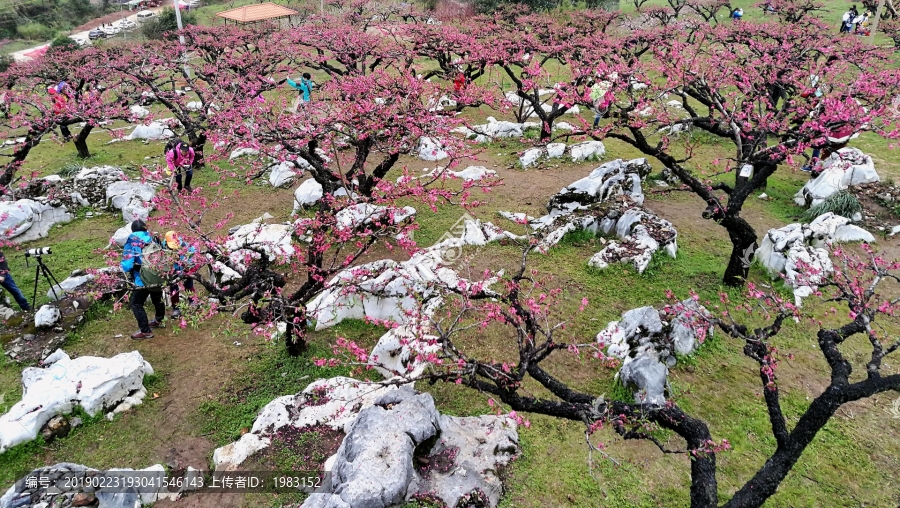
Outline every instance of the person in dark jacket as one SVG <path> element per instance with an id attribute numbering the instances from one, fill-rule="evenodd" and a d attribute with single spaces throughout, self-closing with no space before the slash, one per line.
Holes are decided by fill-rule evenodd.
<path id="1" fill-rule="evenodd" d="M 160 327 L 165 316 L 165 305 L 163 299 L 162 288 L 147 288 L 140 275 L 142 248 L 154 241 L 152 237 L 147 231 L 146 224 L 141 220 L 135 220 L 132 224 L 132 234 L 128 237 L 123 250 L 123 255 L 120 265 L 122 270 L 135 286 L 131 294 L 129 303 L 140 330 L 130 337 L 136 340 L 148 339 L 153 337 L 152 328 Z M 155 309 L 155 319 L 149 322 L 144 306 L 149 296 Z"/>
<path id="2" fill-rule="evenodd" d="M 31 307 L 26 298 L 16 284 L 13 278 L 4 255 L 2 251 L 0 251 L 0 284 L 5 289 L 10 292 L 22 311 L 30 311 Z"/>

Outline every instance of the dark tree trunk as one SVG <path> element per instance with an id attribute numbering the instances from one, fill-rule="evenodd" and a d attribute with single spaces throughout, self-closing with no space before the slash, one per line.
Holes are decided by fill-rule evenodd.
<path id="1" fill-rule="evenodd" d="M 728 216 L 721 220 L 721 225 L 727 229 L 732 245 L 732 251 L 723 278 L 723 283 L 728 286 L 735 287 L 741 287 L 745 284 L 757 245 L 757 235 L 751 225 L 740 216 Z"/>
<path id="2" fill-rule="evenodd" d="M 285 311 L 287 323 L 285 337 L 285 345 L 290 356 L 295 357 L 299 356 L 305 352 L 307 348 L 306 333 L 306 317 L 305 311 L 301 307 L 299 310 Z"/>
<path id="3" fill-rule="evenodd" d="M 540 141 L 545 141 L 550 139 L 552 135 L 552 121 L 546 121 L 541 118 L 541 126 Z"/>
<path id="4" fill-rule="evenodd" d="M 195 157 L 192 166 L 194 168 L 199 168 L 205 166 L 204 153 L 203 152 L 207 138 L 207 137 L 204 131 L 199 134 L 188 133 L 188 142 L 195 152 Z"/>
<path id="5" fill-rule="evenodd" d="M 775 494 L 776 490 L 821 428 L 829 421 L 841 404 L 840 397 L 835 396 L 841 389 L 832 386 L 821 396 L 814 401 L 798 423 L 785 446 L 779 447 L 752 479 L 745 484 L 732 498 L 725 506 L 729 508 L 743 508 L 760 507 L 770 497 Z"/>
<path id="6" fill-rule="evenodd" d="M 59 126 L 61 134 L 66 141 L 68 141 L 72 136 L 70 130 L 69 130 L 67 125 L 61 124 Z"/>
<path id="7" fill-rule="evenodd" d="M 31 133 L 26 137 L 26 142 L 14 152 L 10 161 L 5 166 L 0 174 L 0 187 L 6 187 L 10 185 L 14 178 L 16 173 L 33 147 L 37 146 L 45 132 Z"/>
<path id="8" fill-rule="evenodd" d="M 73 140 L 79 158 L 86 159 L 91 156 L 87 143 L 87 139 L 93 128 L 89 123 L 82 128 L 77 136 Z"/>

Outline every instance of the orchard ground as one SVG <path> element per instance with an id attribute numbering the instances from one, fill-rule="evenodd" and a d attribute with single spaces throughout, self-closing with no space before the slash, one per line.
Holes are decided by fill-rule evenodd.
<path id="1" fill-rule="evenodd" d="M 190 466 L 208 470 L 212 450 L 239 437 L 251 425 L 259 408 L 278 396 L 299 392 L 312 380 L 347 372 L 313 366 L 311 358 L 326 356 L 335 337 L 344 336 L 371 348 L 384 330 L 356 321 L 313 333 L 311 351 L 299 358 L 288 357 L 280 343 L 268 344 L 236 319 L 224 315 L 182 330 L 169 326 L 150 341 L 136 342 L 127 338 L 136 328 L 129 310 L 104 303 L 93 310 L 88 323 L 72 335 L 65 348 L 70 354 L 108 356 L 137 349 L 154 367 L 156 374 L 145 380 L 150 395 L 143 404 L 113 420 L 94 419 L 51 445 L 36 441 L 0 455 L 0 488 L 5 488 L 33 467 L 67 460 L 96 468 L 145 467 L 159 462 L 174 470 Z M 547 255 L 532 255 L 531 267 L 553 276 L 567 292 L 565 303 L 573 315 L 570 332 L 587 341 L 625 310 L 646 305 L 663 305 L 666 289 L 698 291 L 702 299 L 717 303 L 720 290 L 739 300 L 740 294 L 719 285 L 730 245 L 724 230 L 699 216 L 705 206 L 694 194 L 656 188 L 650 178 L 645 185 L 646 206 L 674 224 L 680 236 L 677 260 L 659 256 L 642 276 L 622 265 L 601 272 L 587 267 L 587 259 L 601 248 L 599 240 L 583 234 L 571 235 Z M 583 424 L 529 414 L 533 426 L 520 432 L 523 452 L 510 471 L 503 507 L 688 506 L 689 459 L 683 455 L 666 455 L 644 440 L 626 443 L 606 429 L 591 438 L 605 444 L 611 460 L 594 454 L 594 465 L 589 464 Z M 819 434 L 766 506 L 897 506 L 900 502 L 900 420 L 889 411 L 897 394 L 887 394 L 844 406 Z M 671 374 L 672 396 L 685 410 L 709 423 L 714 440 L 729 439 L 734 449 L 718 455 L 720 492 L 733 492 L 755 473 L 775 447 L 761 392 L 756 365 L 742 354 L 741 344 L 716 334 L 693 357 L 681 358 Z M 574 164 L 562 158 L 525 171 L 517 167 L 518 154 L 529 145 L 516 139 L 488 144 L 472 163 L 497 170 L 506 184 L 481 197 L 486 203 L 474 215 L 521 233 L 521 229 L 496 215 L 503 210 L 542 215 L 548 198 L 564 186 L 586 175 L 598 162 Z M 110 135 L 98 129 L 88 138 L 93 157 L 85 162 L 76 158 L 74 148 L 46 139 L 29 155 L 22 173 L 50 174 L 76 167 L 109 164 L 125 168 L 136 178 L 139 166 L 161 164 L 162 143 L 124 142 L 109 144 Z M 827 370 L 810 327 L 806 324 L 789 324 L 776 340 L 781 353 L 794 355 L 778 372 L 789 427 L 827 383 Z M 101 266 L 109 236 L 122 224 L 118 214 L 107 213 L 89 218 L 79 209 L 76 220 L 53 231 L 48 239 L 22 247 L 53 246 L 54 254 L 45 259 L 60 279 L 72 269 Z M 239 177 L 213 187 L 210 170 L 200 170 L 193 181 L 207 198 L 220 193 L 223 207 L 208 211 L 203 223 L 212 224 L 229 212 L 236 214 L 226 227 L 243 224 L 268 211 L 278 221 L 289 219 L 293 188 L 275 190 L 259 181 L 246 185 Z M 808 176 L 786 166 L 778 170 L 765 190 L 771 201 L 750 198 L 743 214 L 761 237 L 768 229 L 796 221 L 802 212 L 790 199 Z M 631 396 L 613 382 L 613 372 L 581 358 L 563 357 L 548 367 L 567 370 L 573 388 L 626 400 Z M 417 386 L 433 394 L 440 411 L 458 416 L 490 413 L 485 396 L 452 385 Z M 514 248 L 493 244 L 466 251 L 468 263 L 453 266 L 461 271 L 511 267 L 518 256 Z M 422 247 L 434 243 L 459 220 L 459 209 L 432 212 L 417 206 L 420 228 L 414 236 Z M 851 144 L 871 155 L 883 180 L 900 180 L 900 160 L 885 141 L 864 135 Z M 173 504 L 180 506 L 279 506 L 294 499 L 257 495 L 188 497 Z M 0 359 L 0 412 L 21 397 L 21 366 Z M 502 358 L 507 353 L 493 328 L 467 340 L 484 357 Z M 6 254 L 18 285 L 30 296 L 34 272 L 19 254 L 7 249 Z M 731 145 L 710 140 L 695 151 L 695 170 L 732 150 Z M 633 148 L 608 139 L 606 160 L 640 157 Z M 900 258 L 899 242 L 874 232 L 889 259 Z M 831 2 L 821 17 L 836 22 L 849 3 Z M 763 17 L 750 1 L 735 1 L 749 19 Z M 756 266 L 750 271 L 753 282 L 779 286 Z M 300 460 L 289 452 L 268 459 L 282 467 Z M 484 109 L 465 113 L 474 123 L 499 114 Z M 413 173 L 436 164 L 407 158 L 404 165 Z M 900 373 L 900 360 L 887 358 L 885 374 Z M 575 312 L 583 296 L 591 302 L 586 313 Z M 849 356 L 859 363 L 864 351 L 849 348 Z M 284 88 L 267 99 L 293 98 Z M 809 298 L 804 306 L 812 312 L 822 306 Z M 389 252 L 374 251 L 367 258 L 393 257 Z M 41 301 L 49 286 L 42 280 L 37 292 Z M 656 175 L 662 166 L 651 161 Z"/>
<path id="2" fill-rule="evenodd" d="M 208 468 L 213 448 L 231 442 L 252 425 L 257 410 L 277 396 L 298 392 L 312 380 L 345 372 L 315 367 L 310 359 L 329 355 L 328 344 L 341 335 L 371 348 L 383 331 L 357 321 L 314 333 L 311 352 L 297 359 L 287 356 L 282 345 L 267 343 L 238 320 L 223 316 L 182 329 L 169 326 L 150 341 L 136 342 L 127 338 L 136 326 L 129 310 L 105 304 L 94 310 L 91 321 L 71 336 L 65 348 L 70 354 L 107 356 L 138 349 L 158 373 L 145 381 L 151 395 L 138 407 L 110 421 L 95 419 L 52 445 L 36 441 L 0 455 L 0 485 L 7 486 L 32 467 L 64 461 L 81 463 L 95 468 L 144 467 L 160 462 L 171 468 Z M 594 465 L 589 465 L 582 424 L 533 415 L 531 429 L 521 429 L 522 454 L 512 467 L 502 507 L 580 506 L 687 506 L 690 459 L 681 455 L 664 455 L 648 442 L 623 443 L 613 432 L 602 431 L 591 439 L 605 443 L 610 460 L 594 454 Z M 692 288 L 716 304 L 720 290 L 739 295 L 720 286 L 721 272 L 730 247 L 724 230 L 699 217 L 704 206 L 693 194 L 657 188 L 648 180 L 646 206 L 674 224 L 680 234 L 677 260 L 659 256 L 642 276 L 623 264 L 601 272 L 587 267 L 587 258 L 600 249 L 598 238 L 573 234 L 547 255 L 533 255 L 531 265 L 566 289 L 573 319 L 570 332 L 587 341 L 628 308 L 665 303 L 665 290 Z M 843 407 L 818 436 L 767 506 L 895 506 L 900 500 L 900 421 L 889 412 L 893 396 L 879 396 Z M 681 358 L 670 376 L 674 399 L 686 410 L 708 422 L 716 440 L 729 439 L 734 449 L 719 455 L 721 492 L 734 491 L 754 473 L 774 448 L 755 365 L 741 353 L 741 344 L 715 335 L 693 357 Z M 515 231 L 518 227 L 496 215 L 501 209 L 540 215 L 550 195 L 589 172 L 597 162 L 573 163 L 561 158 L 525 171 L 517 168 L 517 156 L 527 145 L 516 139 L 488 144 L 472 163 L 499 171 L 505 184 L 480 198 L 486 203 L 474 215 Z M 778 349 L 794 356 L 779 372 L 785 410 L 793 422 L 827 383 L 827 370 L 808 325 L 791 325 L 779 336 Z M 53 230 L 46 240 L 22 247 L 52 246 L 56 252 L 45 260 L 59 277 L 71 269 L 102 266 L 101 250 L 122 220 L 114 213 L 86 218 L 80 209 L 74 222 Z M 207 197 L 220 192 L 224 204 L 203 218 L 211 224 L 228 212 L 236 214 L 227 226 L 242 224 L 266 212 L 286 221 L 292 208 L 292 189 L 274 189 L 257 181 L 247 186 L 240 178 L 211 187 L 210 170 L 199 170 L 194 181 Z M 768 229 L 792 222 L 803 212 L 790 199 L 808 175 L 783 167 L 770 180 L 766 192 L 772 200 L 751 199 L 744 214 L 761 237 Z M 109 133 L 92 133 L 89 143 L 94 157 L 82 163 L 87 166 L 110 164 L 132 169 L 133 177 L 141 165 L 161 163 L 162 143 L 129 141 L 107 144 Z M 575 388 L 616 398 L 630 397 L 612 381 L 614 372 L 582 359 L 567 357 L 550 366 L 568 371 Z M 444 384 L 417 388 L 433 393 L 440 411 L 459 416 L 491 412 L 484 396 Z M 25 170 L 49 175 L 78 162 L 73 147 L 45 139 L 27 160 Z M 517 257 L 514 248 L 494 244 L 467 251 L 462 271 L 512 266 Z M 424 247 L 438 240 L 459 218 L 457 210 L 433 212 L 419 208 L 416 241 Z M 290 499 L 251 494 L 239 496 L 188 496 L 175 506 L 279 506 Z M 865 135 L 853 144 L 873 156 L 882 179 L 900 180 L 900 164 L 885 142 Z M 0 365 L 0 393 L 9 405 L 21 397 L 21 367 L 4 359 Z M 488 357 L 502 357 L 505 353 L 491 328 L 487 333 L 466 339 Z M 25 268 L 23 256 L 6 252 L 16 281 L 30 294 L 33 272 Z M 631 147 L 608 140 L 606 160 L 639 157 Z M 730 148 L 713 143 L 704 146 L 698 165 Z M 888 250 L 890 259 L 900 257 L 897 241 L 880 237 L 877 248 Z M 408 158 L 404 165 L 413 173 L 436 164 Z M 757 283 L 774 283 L 756 266 L 750 276 Z M 575 313 L 582 295 L 590 301 L 587 313 Z M 486 111 L 465 112 L 476 122 L 493 113 Z M 273 458 L 275 465 L 293 463 L 290 453 Z M 887 373 L 900 372 L 896 359 L 884 366 Z M 392 256 L 386 252 L 374 252 L 370 259 Z M 37 293 L 44 296 L 48 287 L 42 280 Z M 806 305 L 812 311 L 818 304 L 809 298 Z"/>

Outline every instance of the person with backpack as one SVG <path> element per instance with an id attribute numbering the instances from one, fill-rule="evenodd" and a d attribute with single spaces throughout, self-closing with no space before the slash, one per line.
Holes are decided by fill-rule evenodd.
<path id="1" fill-rule="evenodd" d="M 139 328 L 138 332 L 131 335 L 131 339 L 138 340 L 153 338 L 152 328 L 160 327 L 165 317 L 165 307 L 162 291 L 164 279 L 149 266 L 149 257 L 153 254 L 162 250 L 158 243 L 148 233 L 146 224 L 141 219 L 133 221 L 131 227 L 132 233 L 128 238 L 124 246 L 122 259 L 120 265 L 127 278 L 134 284 L 129 303 Z M 155 312 L 155 319 L 148 322 L 148 317 L 144 307 L 148 297 L 152 300 Z"/>
<path id="2" fill-rule="evenodd" d="M 744 13 L 743 9 L 739 7 L 735 9 L 732 13 L 732 19 L 734 22 L 738 21 L 742 19 Z"/>
<path id="3" fill-rule="evenodd" d="M 5 257 L 2 251 L 0 251 L 0 285 L 11 294 L 23 312 L 28 312 L 32 310 L 26 298 L 16 284 L 9 269 L 9 267 Z"/>
<path id="4" fill-rule="evenodd" d="M 594 114 L 593 125 L 594 130 L 598 127 L 601 119 L 607 112 L 614 99 L 612 92 L 613 85 L 610 81 L 604 80 L 594 82 L 592 81 L 588 83 L 589 91 L 589 96 L 592 105 L 591 109 Z"/>
<path id="5" fill-rule="evenodd" d="M 180 298 L 180 291 L 178 278 L 182 279 L 185 292 L 189 293 L 193 295 L 195 291 L 194 286 L 194 280 L 189 277 L 185 277 L 185 271 L 191 269 L 193 256 L 196 252 L 195 248 L 191 246 L 181 239 L 175 231 L 168 231 L 165 235 L 165 246 L 169 249 L 173 251 L 179 252 L 178 261 L 173 264 L 173 274 L 178 277 L 169 284 L 169 291 L 172 308 L 173 308 L 171 316 L 174 320 L 182 316 L 179 308 Z M 189 296 L 187 300 L 192 306 L 195 300 L 193 296 Z"/>
<path id="6" fill-rule="evenodd" d="M 167 143 L 164 151 L 168 169 L 166 173 L 170 175 L 174 173 L 178 191 L 185 189 L 188 193 L 192 192 L 191 182 L 193 174 L 193 170 L 192 165 L 195 159 L 195 153 L 193 148 L 180 140 L 174 140 Z M 184 185 L 182 185 L 182 174 L 184 174 Z"/>
<path id="7" fill-rule="evenodd" d="M 311 78 L 311 76 L 308 72 L 302 74 L 302 77 L 299 83 L 295 82 L 289 77 L 287 79 L 287 84 L 298 91 L 299 93 L 292 106 L 294 113 L 298 111 L 300 106 L 305 106 L 311 101 L 311 92 L 315 85 Z"/>

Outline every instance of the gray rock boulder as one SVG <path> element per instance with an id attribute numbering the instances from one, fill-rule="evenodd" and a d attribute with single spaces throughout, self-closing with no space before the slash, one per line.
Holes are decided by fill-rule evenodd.
<path id="1" fill-rule="evenodd" d="M 635 390 L 634 397 L 635 403 L 643 403 L 661 405 L 665 403 L 666 399 L 667 379 L 668 369 L 665 364 L 661 363 L 655 355 L 649 353 L 645 353 L 624 364 L 618 375 L 620 382 L 625 386 Z"/>
<path id="2" fill-rule="evenodd" d="M 71 293 L 93 280 L 95 276 L 91 274 L 81 274 L 83 275 L 71 276 L 60 282 L 60 284 L 55 286 L 47 291 L 47 297 L 56 300 L 64 298 L 66 294 Z"/>
<path id="3" fill-rule="evenodd" d="M 411 459 L 417 446 L 438 434 L 440 417 L 429 394 L 416 394 L 409 386 L 386 394 L 371 407 L 362 411 L 359 415 L 338 451 L 332 474 L 333 492 L 349 505 L 355 508 L 385 508 L 402 502 L 407 498 L 408 490 L 416 475 Z"/>
<path id="4" fill-rule="evenodd" d="M 714 329 L 706 324 L 706 320 L 712 316 L 698 301 L 692 298 L 688 298 L 681 302 L 678 314 L 672 319 L 670 335 L 675 351 L 681 355 L 689 355 L 694 353 L 699 345 L 700 339 L 698 332 L 705 338 L 712 335 Z"/>
<path id="5" fill-rule="evenodd" d="M 16 311 L 11 308 L 4 305 L 0 304 L 0 320 L 5 321 L 16 314 Z"/>
<path id="6" fill-rule="evenodd" d="M 461 497 L 474 491 L 483 492 L 491 507 L 498 504 L 502 494 L 500 471 L 519 453 L 518 436 L 515 422 L 505 417 L 491 415 L 463 418 L 439 415 L 429 394 L 416 393 L 408 385 L 382 395 L 373 406 L 363 410 L 352 424 L 337 454 L 325 464 L 332 463 L 332 494 L 311 494 L 301 508 L 378 508 L 402 506 L 416 494 L 429 494 L 437 496 L 448 506 L 457 506 Z"/>
<path id="7" fill-rule="evenodd" d="M 510 463 L 519 451 L 516 423 L 509 418 L 491 415 L 464 418 L 442 415 L 440 419 L 440 437 L 428 456 L 429 462 L 425 471 L 419 470 L 419 481 L 415 491 L 422 493 L 433 493 L 440 498 L 449 506 L 456 506 L 461 497 L 477 489 L 484 493 L 493 507 L 500 502 L 503 491 L 499 470 Z"/>
<path id="8" fill-rule="evenodd" d="M 548 211 L 555 209 L 565 208 L 567 203 L 576 203 L 583 205 L 605 201 L 616 195 L 628 194 L 639 206 L 643 203 L 644 197 L 641 187 L 641 181 L 651 172 L 651 168 L 646 159 L 640 158 L 627 161 L 619 159 L 603 164 L 595 169 L 586 177 L 572 183 L 551 198 L 547 206 Z"/>

